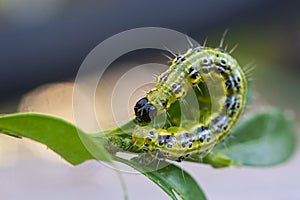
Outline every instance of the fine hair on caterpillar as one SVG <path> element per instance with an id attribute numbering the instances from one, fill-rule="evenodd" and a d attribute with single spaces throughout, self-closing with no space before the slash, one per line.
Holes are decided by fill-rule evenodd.
<path id="1" fill-rule="evenodd" d="M 231 54 L 237 46 L 228 52 L 223 49 L 224 38 L 227 31 L 225 31 L 220 42 L 219 46 L 215 48 L 203 46 L 193 47 L 190 41 L 191 48 L 181 55 L 177 55 L 172 61 L 170 68 L 159 76 L 155 87 L 149 91 L 146 95 L 137 102 L 134 108 L 136 119 L 138 123 L 132 135 L 132 145 L 145 152 L 153 155 L 158 158 L 174 160 L 179 162 L 187 158 L 198 156 L 202 157 L 216 145 L 226 138 L 238 120 L 246 104 L 247 82 L 245 73 L 236 60 Z M 167 112 L 176 101 L 184 99 L 189 90 L 197 88 L 201 83 L 207 84 L 211 81 L 213 89 L 208 92 L 217 91 L 219 95 L 217 100 L 214 100 L 210 92 L 209 96 L 212 100 L 217 101 L 217 107 L 205 116 L 203 120 L 192 122 L 181 122 L 188 124 L 177 127 L 173 126 L 166 128 L 158 128 L 150 124 L 158 117 Z"/>

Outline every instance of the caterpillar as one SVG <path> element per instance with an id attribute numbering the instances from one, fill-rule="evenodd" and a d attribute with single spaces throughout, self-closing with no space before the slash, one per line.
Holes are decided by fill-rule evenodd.
<path id="1" fill-rule="evenodd" d="M 116 147 L 127 151 L 136 152 L 143 152 L 155 156 L 155 158 L 172 160 L 180 162 L 187 158 L 191 158 L 195 156 L 203 157 L 217 144 L 221 142 L 228 136 L 240 117 L 246 104 L 247 86 L 247 80 L 248 74 L 252 69 L 243 69 L 231 54 L 233 50 L 228 52 L 222 48 L 224 38 L 224 34 L 219 46 L 215 48 L 203 46 L 193 47 L 189 48 L 183 55 L 176 55 L 169 69 L 159 76 L 155 87 L 148 92 L 145 96 L 138 101 L 134 107 L 135 116 L 137 123 L 130 137 L 125 139 L 118 137 L 111 137 L 109 143 Z M 183 99 L 191 89 L 198 88 L 200 84 L 205 84 L 206 81 L 215 78 L 221 79 L 217 86 L 223 91 L 223 95 L 217 100 L 219 105 L 216 110 L 207 113 L 203 120 L 192 122 L 186 121 L 182 127 L 176 126 L 158 128 L 150 123 L 160 115 L 168 112 L 172 105 L 179 100 Z"/>
<path id="2" fill-rule="evenodd" d="M 141 98 L 136 104 L 134 108 L 136 119 L 139 123 L 134 130 L 131 143 L 136 147 L 152 154 L 159 158 L 164 158 L 180 162 L 185 159 L 197 155 L 203 155 L 213 148 L 217 144 L 221 142 L 227 137 L 239 118 L 246 104 L 247 82 L 245 73 L 231 53 L 224 50 L 220 46 L 216 48 L 201 46 L 189 49 L 186 53 L 176 56 L 172 61 L 170 68 L 159 76 L 156 86 L 147 93 L 145 97 Z M 213 77 L 218 77 L 222 80 L 220 86 L 224 91 L 225 94 L 220 107 L 216 112 L 214 112 L 201 123 L 194 123 L 188 128 L 171 127 L 167 129 L 159 129 L 148 126 L 143 126 L 139 124 L 152 122 L 156 116 L 168 111 L 172 104 L 186 95 L 190 85 L 195 87 L 206 79 Z"/>

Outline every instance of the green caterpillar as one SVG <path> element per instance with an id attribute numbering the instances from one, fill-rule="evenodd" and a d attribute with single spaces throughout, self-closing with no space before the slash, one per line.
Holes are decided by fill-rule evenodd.
<path id="1" fill-rule="evenodd" d="M 197 156 L 203 156 L 217 144 L 221 142 L 227 137 L 239 118 L 246 105 L 247 85 L 247 80 L 248 72 L 253 69 L 242 69 L 235 58 L 231 54 L 232 50 L 228 52 L 222 49 L 224 34 L 219 46 L 216 48 L 201 46 L 191 48 L 185 53 L 174 58 L 169 69 L 159 76 L 155 87 L 149 91 L 146 95 L 137 102 L 134 108 L 137 123 L 132 134 L 129 138 L 115 137 L 110 137 L 108 141 L 112 146 L 136 153 L 141 152 L 155 156 L 157 158 L 173 160 L 180 162 L 187 158 Z M 204 118 L 203 120 L 192 122 L 188 120 L 184 121 L 183 126 L 173 126 L 166 128 L 158 128 L 151 123 L 161 115 L 168 112 L 171 106 L 176 102 L 184 98 L 190 90 L 198 88 L 200 84 L 207 84 L 206 80 L 219 79 L 219 82 L 213 86 L 222 91 L 222 95 L 216 99 L 218 103 L 215 110 L 203 114 Z M 198 101 L 202 96 L 198 94 Z"/>
<path id="2" fill-rule="evenodd" d="M 187 129 L 175 127 L 167 129 L 158 129 L 148 126 L 137 125 L 132 136 L 132 145 L 146 152 L 152 153 L 159 158 L 166 158 L 172 160 L 181 161 L 191 156 L 199 155 L 203 155 L 227 137 L 239 118 L 246 104 L 247 82 L 245 73 L 236 60 L 227 52 L 219 47 L 217 48 L 203 47 L 190 48 L 185 54 L 178 56 L 173 60 L 170 68 L 159 76 L 156 86 L 141 99 L 137 102 L 134 109 L 137 121 L 140 123 L 150 123 L 156 116 L 166 112 L 175 101 L 182 98 L 186 95 L 190 85 L 194 87 L 205 80 L 214 77 L 219 77 L 222 81 L 221 86 L 225 94 L 221 104 L 217 111 L 212 113 L 203 123 L 196 123 Z"/>

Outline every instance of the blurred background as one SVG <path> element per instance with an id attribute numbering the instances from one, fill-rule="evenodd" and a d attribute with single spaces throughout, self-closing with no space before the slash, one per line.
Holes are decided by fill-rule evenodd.
<path id="1" fill-rule="evenodd" d="M 275 107 L 287 110 L 294 116 L 295 123 L 299 131 L 300 115 L 299 99 L 300 73 L 300 2 L 289 0 L 284 1 L 274 0 L 252 0 L 236 1 L 232 0 L 220 1 L 215 0 L 207 1 L 143 1 L 133 0 L 129 2 L 122 1 L 70 0 L 0 0 L 0 67 L 1 71 L 0 86 L 0 114 L 19 112 L 40 112 L 57 115 L 72 122 L 72 83 L 83 60 L 94 47 L 110 36 L 129 29 L 148 26 L 169 28 L 185 33 L 201 43 L 208 37 L 207 44 L 214 47 L 218 44 L 225 29 L 230 29 L 225 41 L 232 48 L 237 42 L 240 46 L 234 53 L 241 65 L 246 65 L 255 60 L 256 68 L 253 78 L 253 93 L 252 106 L 248 109 Z M 28 140 L 20 140 L 0 135 L 0 199 L 122 199 L 123 195 L 119 181 L 114 171 L 96 162 L 89 161 L 77 167 L 70 166 L 44 146 Z M 300 177 L 298 171 L 300 157 L 299 152 L 285 164 L 267 169 L 255 169 L 251 168 L 214 170 L 211 167 L 188 163 L 180 164 L 183 168 L 192 174 L 205 191 L 209 199 L 300 199 Z M 110 91 L 110 86 L 127 70 L 136 65 L 152 62 L 166 63 L 167 59 L 159 51 L 147 50 L 134 52 L 123 56 L 113 63 L 99 92 L 99 97 L 108 96 L 106 92 Z M 127 185 L 130 199 L 169 199 L 166 195 L 155 185 L 141 175 L 123 174 Z M 112 116 L 99 116 L 103 128 L 111 128 L 115 126 Z M 99 109 L 106 114 L 111 112 L 102 99 Z M 149 71 L 145 76 L 152 76 L 153 71 Z M 128 115 L 123 115 L 123 119 L 128 119 Z M 133 97 L 134 102 L 139 98 Z"/>

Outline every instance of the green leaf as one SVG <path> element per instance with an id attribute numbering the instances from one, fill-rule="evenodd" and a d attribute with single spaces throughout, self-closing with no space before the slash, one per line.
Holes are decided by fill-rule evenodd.
<path id="1" fill-rule="evenodd" d="M 261 113 L 256 115 L 239 126 L 232 132 L 231 136 L 213 150 L 212 154 L 218 155 L 231 160 L 235 163 L 239 163 L 243 165 L 252 166 L 273 166 L 284 162 L 291 157 L 295 150 L 296 146 L 296 130 L 290 117 L 283 112 L 277 111 L 270 111 L 265 113 Z"/>
<path id="2" fill-rule="evenodd" d="M 198 162 L 210 164 L 215 167 L 223 167 L 241 164 L 251 166 L 270 166 L 284 162 L 292 155 L 295 150 L 296 144 L 296 132 L 292 122 L 286 115 L 279 111 L 270 112 L 258 114 L 242 124 L 236 129 L 232 133 L 224 142 L 220 144 L 207 156 Z M 87 134 L 78 129 L 73 125 L 63 120 L 49 116 L 37 114 L 14 114 L 0 117 L 0 131 L 8 135 L 16 137 L 26 137 L 44 144 L 57 153 L 70 163 L 76 165 L 90 159 L 110 161 L 110 156 L 103 146 L 102 139 L 107 136 L 124 134 L 124 128 L 128 131 L 135 126 L 133 121 L 125 125 L 112 131 L 107 131 L 94 135 Z M 206 199 L 201 189 L 195 181 L 189 174 L 178 167 L 160 160 L 169 166 L 153 171 L 147 167 L 138 165 L 137 158 L 130 160 L 126 160 L 119 158 L 114 159 L 128 165 L 139 171 L 146 176 L 165 191 L 172 199 L 177 199 L 175 193 L 179 195 L 182 199 Z"/>
<path id="3" fill-rule="evenodd" d="M 101 140 L 93 140 L 91 136 L 85 133 L 78 129 L 73 125 L 65 121 L 55 117 L 45 115 L 29 113 L 27 114 L 16 114 L 1 116 L 0 119 L 0 131 L 5 134 L 12 136 L 21 137 L 26 137 L 46 145 L 51 149 L 58 154 L 67 161 L 73 165 L 77 165 L 87 160 L 96 158 L 100 160 L 109 161 L 110 157 L 104 148 L 99 142 Z M 92 151 L 93 155 L 90 153 Z"/>
<path id="4" fill-rule="evenodd" d="M 50 116 L 30 113 L 31 114 L 16 114 L 1 116 L 0 119 L 0 131 L 7 135 L 19 138 L 22 137 L 26 137 L 46 145 L 55 152 L 67 161 L 74 165 L 76 165 L 90 159 L 94 159 L 106 161 L 110 161 L 110 157 L 104 148 L 101 139 L 107 132 L 103 132 L 96 135 L 90 135 L 85 133 L 78 129 L 73 125 L 61 119 Z M 184 199 L 194 199 L 195 195 L 201 199 L 206 199 L 202 191 L 192 177 L 181 169 L 176 166 L 171 164 L 164 168 L 154 172 L 150 172 L 146 167 L 142 168 L 136 163 L 136 159 L 131 161 L 118 158 L 117 160 L 132 167 L 141 172 L 165 191 L 171 198 L 176 199 L 175 192 Z M 132 122 L 125 125 L 127 129 L 133 126 Z M 114 132 L 121 133 L 121 129 L 115 129 Z M 182 185 L 183 182 L 185 186 Z"/>
<path id="5" fill-rule="evenodd" d="M 189 174 L 179 167 L 165 161 L 157 161 L 156 159 L 152 165 L 154 168 L 149 166 L 143 166 L 139 164 L 139 158 L 136 157 L 130 160 L 127 160 L 117 157 L 115 159 L 121 162 L 130 166 L 143 174 L 147 177 L 157 185 L 169 195 L 173 200 L 177 199 L 175 192 L 179 196 L 184 200 L 195 200 L 193 199 L 201 200 L 205 200 L 206 198 L 202 190 L 197 183 Z M 159 169 L 153 171 L 157 165 Z M 166 166 L 167 167 L 160 168 L 158 166 Z"/>

